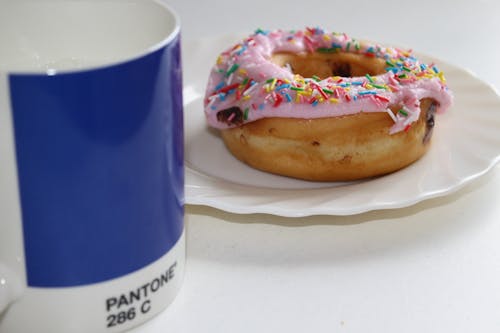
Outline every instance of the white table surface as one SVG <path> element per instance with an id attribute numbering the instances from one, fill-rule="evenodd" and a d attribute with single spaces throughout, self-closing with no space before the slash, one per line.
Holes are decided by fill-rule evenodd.
<path id="1" fill-rule="evenodd" d="M 156 318 L 131 331 L 137 333 L 170 332 L 494 332 L 500 332 L 500 167 L 496 166 L 491 172 L 449 196 L 430 200 L 402 209 L 371 212 L 347 217 L 319 216 L 304 218 L 285 218 L 262 214 L 239 215 L 199 206 L 186 206 L 187 248 L 187 268 L 184 285 L 174 303 Z M 500 89 L 500 2 L 495 0 L 469 1 L 341 1 L 307 0 L 296 6 L 293 1 L 206 1 L 166 0 L 181 17 L 183 39 L 189 40 L 231 33 L 249 33 L 260 27 L 266 29 L 294 29 L 317 25 L 327 30 L 345 32 L 354 37 L 386 42 L 406 46 L 469 69 L 484 81 Z"/>

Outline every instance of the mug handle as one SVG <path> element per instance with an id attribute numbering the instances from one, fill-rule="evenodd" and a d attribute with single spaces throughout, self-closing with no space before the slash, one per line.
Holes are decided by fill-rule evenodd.
<path id="1" fill-rule="evenodd" d="M 4 264 L 0 263 L 0 315 L 8 306 L 22 295 L 23 291 L 23 286 L 21 280 L 17 274 Z"/>

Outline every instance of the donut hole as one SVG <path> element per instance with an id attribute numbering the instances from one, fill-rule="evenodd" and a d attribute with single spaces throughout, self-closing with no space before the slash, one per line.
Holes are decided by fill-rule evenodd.
<path id="1" fill-rule="evenodd" d="M 240 125 L 243 123 L 244 119 L 244 114 L 242 110 L 238 107 L 230 107 L 230 108 L 222 110 L 218 112 L 217 113 L 217 120 L 220 122 L 226 123 L 228 125 Z"/>
<path id="2" fill-rule="evenodd" d="M 315 76 L 324 79 L 332 76 L 349 77 L 359 77 L 367 74 L 374 76 L 382 74 L 386 72 L 385 68 L 386 66 L 384 59 L 369 57 L 364 55 L 344 52 L 330 53 L 296 53 L 279 52 L 272 54 L 271 61 L 280 67 L 289 68 L 292 73 L 300 75 L 307 78 Z"/>
<path id="3" fill-rule="evenodd" d="M 435 125 L 435 114 L 440 104 L 435 100 L 430 98 L 426 98 L 421 100 L 421 110 L 425 113 L 426 129 L 425 134 L 423 140 L 423 144 L 427 144 L 431 138 L 433 133 L 433 129 Z"/>

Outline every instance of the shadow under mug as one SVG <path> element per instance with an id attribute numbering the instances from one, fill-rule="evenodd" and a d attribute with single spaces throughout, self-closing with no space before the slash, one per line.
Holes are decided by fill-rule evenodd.
<path id="1" fill-rule="evenodd" d="M 128 329 L 152 317 L 171 303 L 182 283 L 185 253 L 183 214 L 183 122 L 180 50 L 180 28 L 177 16 L 166 6 L 151 0 L 95 1 L 72 1 L 58 0 L 36 1 L 5 1 L 0 4 L 0 332 L 113 332 Z"/>

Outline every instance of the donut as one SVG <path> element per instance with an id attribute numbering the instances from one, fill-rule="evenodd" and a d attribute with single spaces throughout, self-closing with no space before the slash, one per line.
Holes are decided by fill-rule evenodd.
<path id="1" fill-rule="evenodd" d="M 420 61 L 409 51 L 353 39 L 344 33 L 326 32 L 319 28 L 307 28 L 303 30 L 287 31 L 282 30 L 268 31 L 260 29 L 220 54 L 209 75 L 204 103 L 204 111 L 208 125 L 220 131 L 221 137 L 229 151 L 238 159 L 257 169 L 275 174 L 313 181 L 348 181 L 384 175 L 408 166 L 424 155 L 430 147 L 436 114 L 442 113 L 452 105 L 453 96 L 442 73 L 435 64 L 426 64 Z"/>

